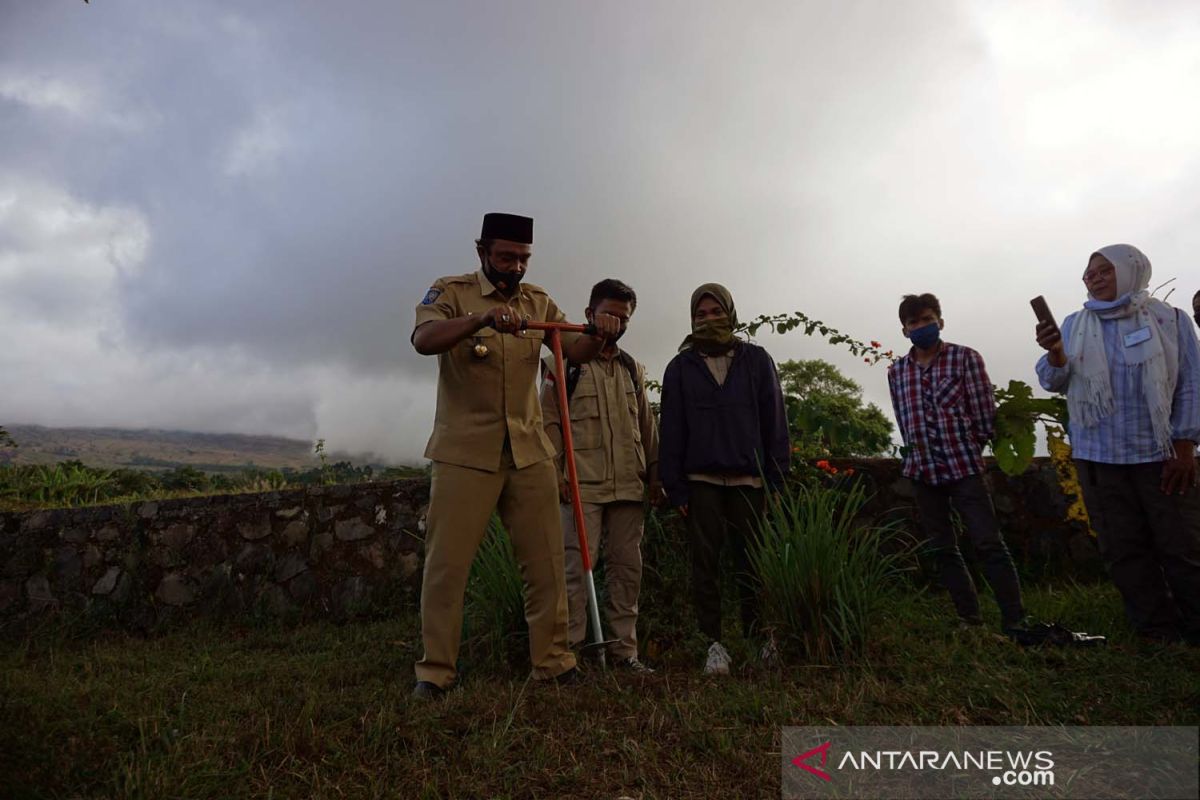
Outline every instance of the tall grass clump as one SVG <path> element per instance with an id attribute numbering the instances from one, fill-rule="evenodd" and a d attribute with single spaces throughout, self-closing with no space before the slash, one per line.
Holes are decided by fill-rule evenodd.
<path id="1" fill-rule="evenodd" d="M 855 519 L 868 499 L 862 484 L 857 480 L 847 486 L 844 481 L 834 488 L 813 484 L 795 484 L 784 489 L 776 502 L 770 504 L 762 522 L 759 541 L 751 547 L 750 558 L 762 588 L 762 625 L 776 636 L 785 649 L 799 648 L 807 660 L 825 664 L 835 663 L 861 651 L 872 625 L 897 587 L 902 554 L 885 543 L 895 534 L 894 525 L 862 526 Z"/>
<path id="2" fill-rule="evenodd" d="M 468 582 L 466 611 L 467 639 L 472 646 L 478 645 L 486 655 L 502 662 L 514 654 L 518 642 L 523 642 L 526 632 L 523 582 L 510 539 L 498 517 L 493 515 L 472 566 Z"/>

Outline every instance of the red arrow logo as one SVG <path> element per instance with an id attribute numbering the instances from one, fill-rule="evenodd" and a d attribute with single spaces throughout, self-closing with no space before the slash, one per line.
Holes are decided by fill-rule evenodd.
<path id="1" fill-rule="evenodd" d="M 831 781 L 831 775 L 805 762 L 810 758 L 819 754 L 820 758 L 820 765 L 824 766 L 826 763 L 831 742 L 828 741 L 823 744 L 808 751 L 794 758 L 791 763 L 794 765 L 827 782 Z"/>

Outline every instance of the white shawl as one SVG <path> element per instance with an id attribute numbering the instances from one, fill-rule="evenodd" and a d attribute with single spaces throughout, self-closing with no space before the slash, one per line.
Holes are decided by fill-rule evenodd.
<path id="1" fill-rule="evenodd" d="M 1178 372 L 1178 326 L 1176 310 L 1148 293 L 1151 270 L 1149 259 L 1132 245 L 1118 244 L 1102 248 L 1096 252 L 1111 262 L 1116 271 L 1118 298 L 1110 302 L 1098 301 L 1089 294 L 1083 310 L 1076 315 L 1066 350 L 1071 371 L 1067 394 L 1069 414 L 1072 420 L 1089 428 L 1114 412 L 1115 406 L 1101 321 L 1116 320 L 1121 338 L 1145 328 L 1149 328 L 1150 340 L 1124 348 L 1124 364 L 1141 364 L 1145 402 L 1149 410 L 1155 437 L 1166 452 L 1172 449 L 1171 413 Z"/>

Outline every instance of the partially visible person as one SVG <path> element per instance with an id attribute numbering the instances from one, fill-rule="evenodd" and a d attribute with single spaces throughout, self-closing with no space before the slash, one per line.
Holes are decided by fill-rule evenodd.
<path id="1" fill-rule="evenodd" d="M 660 476 L 670 502 L 685 517 L 688 526 L 692 573 L 692 593 L 700 629 L 710 643 L 704 671 L 708 674 L 729 674 L 732 659 L 722 643 L 720 557 L 724 546 L 731 548 L 737 573 L 743 634 L 753 635 L 759 619 L 758 584 L 753 576 L 748 551 L 754 544 L 768 493 L 780 491 L 790 466 L 790 449 L 783 395 L 775 364 L 765 349 L 734 336 L 737 319 L 733 298 L 726 287 L 711 282 L 696 289 L 689 304 L 693 330 L 665 370 L 661 400 Z"/>
<path id="2" fill-rule="evenodd" d="M 1200 326 L 1200 290 L 1192 298 L 1193 316 L 1198 326 Z"/>
<path id="3" fill-rule="evenodd" d="M 654 671 L 639 660 L 636 630 L 642 573 L 641 544 L 644 528 L 647 484 L 652 502 L 662 493 L 657 480 L 658 426 L 645 391 L 645 367 L 617 345 L 636 309 L 637 299 L 635 291 L 620 280 L 606 279 L 593 286 L 585 314 L 588 322 L 603 314 L 620 321 L 619 335 L 607 340 L 598 357 L 586 364 L 565 363 L 571 429 L 591 563 L 596 565 L 603 550 L 607 622 L 616 641 L 607 650 L 617 667 L 644 674 Z M 545 430 L 557 452 L 568 600 L 570 641 L 574 649 L 585 644 L 588 622 L 587 596 L 580 547 L 567 483 L 554 357 L 546 357 L 543 368 L 542 413 Z"/>
<path id="4" fill-rule="evenodd" d="M 1001 611 L 1001 629 L 1011 633 L 1023 625 L 1025 616 L 1016 567 L 998 527 L 984 475 L 983 447 L 993 438 L 996 408 L 993 389 L 981 355 L 970 348 L 941 340 L 944 323 L 940 303 L 933 294 L 905 295 L 898 309 L 903 334 L 913 344 L 909 352 L 889 368 L 888 377 L 893 408 L 907 450 L 901 472 L 913 482 L 920 519 L 943 584 L 950 595 L 962 626 L 982 625 L 978 593 L 959 548 L 951 514 L 956 509 Z"/>
<path id="5" fill-rule="evenodd" d="M 438 391 L 434 430 L 424 455 L 433 461 L 421 599 L 423 657 L 416 665 L 415 699 L 440 699 L 456 680 L 464 598 L 470 568 L 494 510 L 498 512 L 509 534 L 524 582 L 532 677 L 537 680 L 573 681 L 577 661 L 569 649 L 561 527 L 552 447 L 543 430 L 536 383 L 544 332 L 522 330 L 522 320 L 565 322 L 565 315 L 543 289 L 524 281 L 532 253 L 533 220 L 523 216 L 493 212 L 485 215 L 476 248 L 479 270 L 436 280 L 417 307 L 411 342 L 418 354 L 438 356 Z M 591 360 L 621 328 L 617 319 L 601 314 L 594 321 L 598 335 L 562 334 L 567 356 L 580 364 Z"/>
<path id="6" fill-rule="evenodd" d="M 1096 530 L 1103 560 L 1124 601 L 1127 617 L 1140 636 L 1148 640 L 1200 642 L 1200 493 L 1197 489 L 1196 443 L 1200 440 L 1200 344 L 1184 313 L 1150 296 L 1151 263 L 1137 247 L 1118 243 L 1091 253 L 1082 277 L 1089 296 L 1082 309 L 1069 315 L 1058 330 L 1052 323 L 1040 323 L 1036 330 L 1038 344 L 1048 351 L 1035 365 L 1043 388 L 1068 394 L 1069 436 L 1091 525 Z"/>

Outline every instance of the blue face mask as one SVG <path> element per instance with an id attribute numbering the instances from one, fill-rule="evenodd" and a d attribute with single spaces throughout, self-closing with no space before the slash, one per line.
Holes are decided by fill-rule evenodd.
<path id="1" fill-rule="evenodd" d="M 913 345 L 919 349 L 928 349 L 934 346 L 940 340 L 940 324 L 935 322 L 909 332 L 907 335 Z"/>

